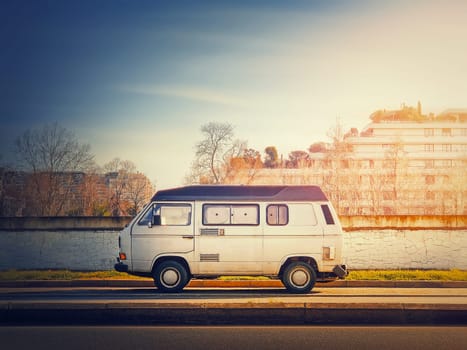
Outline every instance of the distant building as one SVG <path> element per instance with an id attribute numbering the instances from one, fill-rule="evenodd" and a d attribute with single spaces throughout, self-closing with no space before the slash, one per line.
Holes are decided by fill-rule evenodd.
<path id="1" fill-rule="evenodd" d="M 81 172 L 59 172 L 54 174 L 53 184 L 57 187 L 53 192 L 55 199 L 48 203 L 59 216 L 82 216 L 135 215 L 154 193 L 154 188 L 145 175 L 140 173 L 129 173 L 121 174 L 117 172 L 104 174 L 88 174 Z M 0 216 L 41 216 L 41 206 L 49 198 L 38 198 L 38 193 L 35 189 L 39 184 L 43 190 L 42 197 L 47 197 L 51 193 L 44 190 L 51 186 L 51 181 L 34 181 L 36 176 L 42 176 L 48 178 L 48 173 L 39 173 L 35 175 L 31 173 L 0 168 Z M 56 214 L 46 213 L 47 216 Z"/>

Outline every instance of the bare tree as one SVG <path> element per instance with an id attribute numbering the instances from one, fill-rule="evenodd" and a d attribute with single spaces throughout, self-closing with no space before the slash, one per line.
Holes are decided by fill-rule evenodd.
<path id="1" fill-rule="evenodd" d="M 153 186 L 147 177 L 143 174 L 136 171 L 136 167 L 134 163 L 128 160 L 122 160 L 119 158 L 115 158 L 104 166 L 104 171 L 106 171 L 106 176 L 110 193 L 109 204 L 113 216 L 126 215 L 135 215 L 149 199 L 153 192 Z"/>
<path id="2" fill-rule="evenodd" d="M 232 157 L 229 164 L 229 168 L 230 170 L 225 182 L 232 183 L 251 184 L 257 175 L 259 170 L 263 168 L 263 164 L 261 160 L 260 152 L 250 148 L 251 149 L 244 149 L 242 155 L 238 157 Z"/>
<path id="3" fill-rule="evenodd" d="M 204 137 L 196 146 L 196 152 L 190 175 L 186 178 L 188 182 L 197 183 L 223 183 L 233 169 L 230 166 L 230 160 L 235 157 L 239 157 L 245 148 L 245 143 L 238 140 L 234 140 L 234 135 L 233 126 L 228 123 L 221 123 L 211 122 L 201 127 L 201 131 Z"/>
<path id="4" fill-rule="evenodd" d="M 129 206 L 127 210 L 127 214 L 134 216 L 138 213 L 147 202 L 152 195 L 154 191 L 154 187 L 149 180 L 144 174 L 140 173 L 136 173 L 130 175 L 130 180 L 126 189 L 126 198 L 129 203 Z"/>
<path id="5" fill-rule="evenodd" d="M 383 180 L 386 187 L 390 188 L 390 200 L 398 204 L 393 207 L 397 208 L 397 214 L 408 214 L 408 199 L 407 194 L 408 186 L 410 186 L 410 181 L 408 181 L 408 160 L 401 141 L 397 140 L 394 144 L 388 144 L 383 164 L 385 169 L 385 175 Z"/>
<path id="6" fill-rule="evenodd" d="M 29 206 L 29 214 L 33 215 L 50 216 L 63 215 L 65 205 L 72 195 L 78 180 L 77 173 L 84 171 L 93 164 L 93 156 L 90 152 L 90 145 L 78 143 L 74 133 L 54 123 L 46 125 L 39 129 L 28 130 L 22 135 L 16 139 L 16 150 L 20 164 L 27 171 L 31 173 L 30 179 L 28 200 Z"/>
<path id="7" fill-rule="evenodd" d="M 352 146 L 346 141 L 343 124 L 337 118 L 335 126 L 328 130 L 328 136 L 332 141 L 325 155 L 325 161 L 329 166 L 327 173 L 324 178 L 324 190 L 331 198 L 338 212 L 341 213 L 341 209 L 344 199 L 347 199 L 350 194 L 345 192 L 353 187 L 347 186 L 351 165 Z"/>
<path id="8" fill-rule="evenodd" d="M 109 200 L 109 204 L 112 216 L 118 216 L 124 214 L 125 210 L 123 206 L 125 190 L 130 180 L 130 174 L 136 170 L 136 166 L 130 161 L 121 160 L 120 158 L 115 158 L 103 167 L 106 174 L 106 179 L 108 183 L 110 199 Z"/>

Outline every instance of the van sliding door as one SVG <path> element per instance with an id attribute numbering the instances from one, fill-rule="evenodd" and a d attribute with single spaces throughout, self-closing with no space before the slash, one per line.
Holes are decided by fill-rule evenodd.
<path id="1" fill-rule="evenodd" d="M 201 224 L 196 235 L 197 259 L 199 263 L 199 274 L 257 274 L 262 272 L 262 230 L 259 224 L 260 215 L 258 204 L 241 203 L 235 204 L 213 203 L 206 203 L 197 208 L 202 214 Z"/>

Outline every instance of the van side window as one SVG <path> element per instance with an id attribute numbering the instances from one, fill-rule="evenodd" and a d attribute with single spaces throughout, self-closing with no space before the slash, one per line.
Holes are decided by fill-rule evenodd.
<path id="1" fill-rule="evenodd" d="M 149 209 L 138 223 L 138 225 L 146 225 L 150 222 L 152 222 L 153 217 L 158 216 L 160 219 L 160 226 L 187 226 L 191 224 L 191 204 L 158 204 L 155 206 L 153 206 Z"/>
<path id="2" fill-rule="evenodd" d="M 329 225 L 333 225 L 335 224 L 334 219 L 328 206 L 329 205 L 321 205 L 321 208 L 326 221 L 326 224 Z"/>
<path id="3" fill-rule="evenodd" d="M 288 223 L 288 209 L 287 205 L 268 205 L 266 210 L 267 214 L 267 224 L 272 225 L 287 225 Z"/>
<path id="4" fill-rule="evenodd" d="M 243 204 L 233 205 L 223 204 L 205 204 L 203 207 L 203 225 L 259 225 L 259 205 Z"/>

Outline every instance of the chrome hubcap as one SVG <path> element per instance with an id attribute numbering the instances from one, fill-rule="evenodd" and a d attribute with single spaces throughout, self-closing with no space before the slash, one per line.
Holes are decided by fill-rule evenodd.
<path id="1" fill-rule="evenodd" d="M 162 272 L 162 282 L 167 286 L 173 286 L 177 284 L 179 280 L 179 275 L 177 271 L 173 269 L 168 269 Z"/>
<path id="2" fill-rule="evenodd" d="M 300 269 L 293 272 L 291 276 L 291 282 L 296 286 L 304 286 L 309 280 L 309 276 L 307 272 L 303 270 Z"/>

